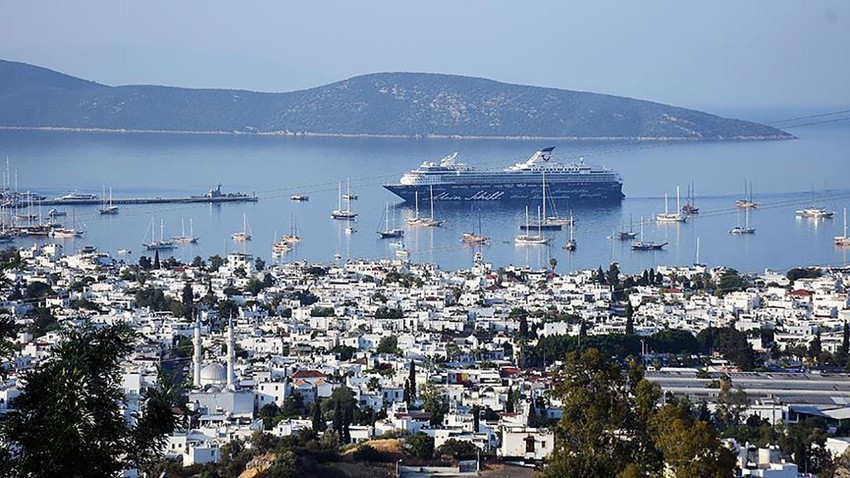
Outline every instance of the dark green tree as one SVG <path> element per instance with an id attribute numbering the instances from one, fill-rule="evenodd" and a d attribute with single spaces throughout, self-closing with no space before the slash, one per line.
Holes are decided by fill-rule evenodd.
<path id="1" fill-rule="evenodd" d="M 143 393 L 141 411 L 134 426 L 129 425 L 123 414 L 121 404 L 125 400 L 121 384 L 121 365 L 133 346 L 135 335 L 128 326 L 118 325 L 99 328 L 86 326 L 66 332 L 50 358 L 24 373 L 22 394 L 14 401 L 14 411 L 1 428 L 5 459 L 0 464 L 0 476 L 65 476 L 70 477 L 117 476 L 123 468 L 147 466 L 162 452 L 166 434 L 172 431 L 176 423 L 172 408 L 179 393 L 178 389 L 162 381 L 159 389 L 148 390 Z"/>
<path id="2" fill-rule="evenodd" d="M 807 355 L 809 359 L 814 361 L 818 360 L 821 355 L 822 351 L 822 345 L 820 333 L 821 332 L 817 331 L 814 338 L 810 343 L 807 351 Z"/>
<path id="3" fill-rule="evenodd" d="M 795 424 L 788 425 L 785 435 L 780 439 L 780 448 L 790 456 L 799 468 L 810 473 L 817 473 L 830 466 L 829 453 L 825 446 L 827 435 L 825 422 L 820 418 L 807 418 Z"/>
<path id="4" fill-rule="evenodd" d="M 443 394 L 432 383 L 427 383 L 423 388 L 421 395 L 424 411 L 430 413 L 430 425 L 435 426 L 441 424 L 445 415 L 448 411 L 448 405 Z"/>
<path id="5" fill-rule="evenodd" d="M 324 419 L 319 401 L 316 401 L 313 405 L 311 412 L 312 426 L 313 429 L 316 434 L 319 434 L 325 431 L 326 427 L 326 423 Z"/>
<path id="6" fill-rule="evenodd" d="M 527 421 L 526 423 L 527 427 L 532 428 L 537 428 L 541 426 L 542 422 L 538 414 L 536 409 L 536 405 L 533 400 L 529 402 L 528 407 Z"/>
<path id="7" fill-rule="evenodd" d="M 420 432 L 405 439 L 404 444 L 404 449 L 416 457 L 423 459 L 429 459 L 433 457 L 434 451 L 434 438 L 421 432 Z"/>
<path id="8" fill-rule="evenodd" d="M 469 441 L 450 438 L 443 443 L 437 450 L 442 457 L 459 460 L 464 459 L 474 459 L 476 456 L 479 450 L 473 443 Z"/>
<path id="9" fill-rule="evenodd" d="M 409 407 L 411 403 L 410 384 L 409 379 L 406 379 L 403 385 L 403 402 L 409 406 L 407 407 Z"/>
<path id="10" fill-rule="evenodd" d="M 518 339 L 523 341 L 528 340 L 529 336 L 529 329 L 528 318 L 527 314 L 524 314 L 519 317 L 519 324 Z"/>
<path id="11" fill-rule="evenodd" d="M 650 431 L 663 455 L 665 464 L 670 467 L 671 475 L 677 478 L 695 477 L 716 478 L 728 478 L 733 476 L 736 464 L 734 455 L 721 444 L 714 429 L 708 423 L 701 421 L 694 422 L 689 416 L 687 410 L 675 404 L 666 404 L 653 417 L 649 425 Z"/>
<path id="12" fill-rule="evenodd" d="M 376 349 L 376 353 L 382 354 L 399 354 L 398 343 L 398 338 L 394 335 L 389 335 L 391 336 L 382 337 Z"/>
<path id="13" fill-rule="evenodd" d="M 417 399 L 416 382 L 416 373 L 415 362 L 411 360 L 410 364 L 408 380 L 409 386 L 409 393 L 411 401 Z"/>
<path id="14" fill-rule="evenodd" d="M 563 416 L 555 430 L 556 436 L 556 448 L 550 458 L 550 467 L 544 471 L 544 476 L 594 477 L 605 476 L 615 476 L 624 469 L 629 461 L 629 442 L 621 439 L 620 434 L 626 424 L 630 408 L 626 378 L 616 364 L 607 362 L 597 349 L 589 348 L 580 355 L 574 352 L 568 354 L 563 369 L 557 377 L 554 393 L 562 402 Z"/>
<path id="15" fill-rule="evenodd" d="M 188 281 L 184 286 L 182 290 L 181 297 L 181 301 L 184 308 L 184 318 L 188 319 L 192 319 L 192 313 L 194 305 L 194 298 L 192 289 L 191 285 Z"/>
<path id="16" fill-rule="evenodd" d="M 153 269 L 159 269 L 161 268 L 161 264 L 158 250 L 156 250 L 155 253 L 153 264 Z"/>

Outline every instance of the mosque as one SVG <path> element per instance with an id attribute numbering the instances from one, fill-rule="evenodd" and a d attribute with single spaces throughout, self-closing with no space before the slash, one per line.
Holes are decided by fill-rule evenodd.
<path id="1" fill-rule="evenodd" d="M 235 346 L 234 327 L 232 318 L 228 321 L 227 338 L 227 349 L 224 366 L 220 361 L 213 359 L 205 361 L 203 354 L 200 319 L 196 320 L 193 340 L 194 350 L 192 366 L 193 390 L 189 395 L 190 407 L 201 413 L 200 422 L 219 422 L 232 420 L 243 421 L 252 419 L 254 410 L 254 392 L 249 390 L 240 390 L 235 370 Z"/>

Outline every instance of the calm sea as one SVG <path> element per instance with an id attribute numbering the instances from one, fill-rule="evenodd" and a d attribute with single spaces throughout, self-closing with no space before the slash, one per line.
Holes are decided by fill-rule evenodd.
<path id="1" fill-rule="evenodd" d="M 556 159 L 571 161 L 583 156 L 586 162 L 612 167 L 623 175 L 626 198 L 620 205 L 602 208 L 575 208 L 577 250 L 571 254 L 562 248 L 569 231 L 554 232 L 552 247 L 517 247 L 512 243 L 525 214 L 521 206 L 503 207 L 487 205 L 456 208 L 436 207 L 436 215 L 446 220 L 444 228 L 408 229 L 404 241 L 413 261 L 438 263 L 444 270 L 470 266 L 475 250 L 459 243 L 460 234 L 478 228 L 479 217 L 483 234 L 492 237 L 491 245 L 482 248 L 484 259 L 498 266 L 515 265 L 542 267 L 555 257 L 559 271 L 595 267 L 617 260 L 625 271 L 634 272 L 659 265 L 687 265 L 694 261 L 699 237 L 700 261 L 709 265 L 728 265 L 743 271 L 782 270 L 801 265 L 846 265 L 850 250 L 833 247 L 832 237 L 843 233 L 842 208 L 850 204 L 850 120 L 787 128 L 800 139 L 786 141 L 653 144 L 474 140 L 406 140 L 138 134 L 106 134 L 0 131 L 0 158 L 7 156 L 20 191 L 31 190 L 53 197 L 73 191 L 98 194 L 112 187 L 114 196 L 169 196 L 202 194 L 220 182 L 225 192 L 257 193 L 261 200 L 254 204 L 121 206 L 118 216 L 99 216 L 95 206 L 68 208 L 67 220 L 86 230 L 84 238 L 60 241 L 68 251 L 90 244 L 134 263 L 144 252 L 142 243 L 150 240 L 152 222 L 158 239 L 162 221 L 166 237 L 181 234 L 181 223 L 201 238 L 198 244 L 181 246 L 172 253 L 185 261 L 241 249 L 272 261 L 271 245 L 276 237 L 296 229 L 304 241 L 281 259 L 331 262 L 337 254 L 343 259 L 394 257 L 397 245 L 377 237 L 387 203 L 393 209 L 398 199 L 381 187 L 425 160 L 435 160 L 458 150 L 460 160 L 481 168 L 499 168 L 527 158 L 537 149 L 555 144 Z M 670 210 L 675 208 L 676 185 L 681 187 L 683 204 L 688 185 L 692 185 L 701 214 L 684 225 L 657 224 L 650 219 L 664 208 L 664 193 L 670 196 Z M 637 232 L 644 217 L 644 239 L 670 243 L 662 252 L 632 252 L 626 242 L 608 240 L 608 236 L 632 223 Z M 345 234 L 345 224 L 328 216 L 338 203 L 338 184 L 347 184 L 360 197 L 350 205 L 359 215 L 355 234 Z M 734 206 L 734 200 L 743 196 L 745 183 L 752 183 L 753 198 L 762 205 L 748 219 L 757 234 L 733 237 L 727 230 L 746 219 Z M 796 219 L 794 210 L 812 204 L 836 211 L 834 219 L 817 221 Z M 808 111 L 750 112 L 749 118 L 767 121 L 795 117 Z M 231 241 L 230 234 L 242 229 L 245 217 L 254 239 L 241 245 Z M 394 213 L 397 224 L 414 212 L 407 204 Z M 309 194 L 309 202 L 293 202 L 288 198 L 295 193 Z M 35 239 L 18 238 L 17 247 L 30 246 Z M 118 256 L 117 249 L 130 249 L 132 253 Z M 427 213 L 426 197 L 419 206 Z"/>

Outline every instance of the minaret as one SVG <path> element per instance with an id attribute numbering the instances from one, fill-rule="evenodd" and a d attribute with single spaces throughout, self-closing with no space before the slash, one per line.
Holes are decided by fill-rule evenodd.
<path id="1" fill-rule="evenodd" d="M 193 367 L 193 384 L 194 388 L 201 388 L 201 373 L 202 351 L 201 333 L 200 326 L 200 321 L 197 316 L 194 328 L 194 337 L 193 342 L 194 346 Z"/>
<path id="2" fill-rule="evenodd" d="M 232 314 L 229 319 L 228 332 L 227 338 L 228 342 L 227 347 L 227 388 L 232 390 L 235 389 L 235 372 L 234 368 L 235 362 L 235 351 L 234 328 L 232 317 Z"/>

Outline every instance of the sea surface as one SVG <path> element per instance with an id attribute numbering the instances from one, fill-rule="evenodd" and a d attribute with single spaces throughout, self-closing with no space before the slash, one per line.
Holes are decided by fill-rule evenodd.
<path id="1" fill-rule="evenodd" d="M 257 193 L 258 203 L 121 206 L 117 216 L 99 216 L 96 206 L 67 207 L 66 221 L 86 230 L 82 238 L 58 240 L 69 253 L 87 244 L 127 261 L 137 262 L 153 232 L 159 238 L 162 223 L 165 238 L 193 229 L 199 244 L 181 246 L 170 253 L 184 260 L 237 251 L 250 252 L 267 260 L 331 262 L 335 260 L 393 258 L 399 245 L 378 237 L 387 206 L 396 225 L 406 227 L 404 245 L 414 262 L 433 262 L 445 269 L 469 268 L 477 249 L 495 266 L 547 267 L 553 257 L 560 271 L 599 267 L 616 260 L 627 273 L 661 265 L 688 265 L 695 262 L 699 238 L 699 261 L 710 266 L 727 265 L 742 271 L 783 270 L 802 265 L 847 265 L 850 249 L 835 248 L 832 237 L 843 234 L 842 209 L 850 204 L 850 120 L 822 122 L 822 117 L 778 124 L 794 134 L 798 139 L 788 141 L 673 143 L 327 138 L 25 131 L 0 131 L 0 158 L 9 157 L 10 187 L 54 197 L 74 191 L 100 195 L 111 188 L 115 197 L 198 195 L 221 183 L 224 192 Z M 602 207 L 556 204 L 563 216 L 573 209 L 577 250 L 571 253 L 563 249 L 569 229 L 552 233 L 552 246 L 515 246 L 512 241 L 525 217 L 524 205 L 435 205 L 435 215 L 447 222 L 440 228 L 407 228 L 402 219 L 413 215 L 413 209 L 382 188 L 422 162 L 460 151 L 459 160 L 479 168 L 500 168 L 528 158 L 536 149 L 556 145 L 554 159 L 607 165 L 622 173 L 626 198 L 620 204 Z M 683 204 L 690 185 L 701 213 L 685 224 L 655 224 L 652 216 L 663 211 L 665 192 L 674 210 L 678 184 Z M 642 228 L 646 241 L 669 242 L 662 252 L 633 252 L 627 242 L 608 239 L 617 230 Z M 339 205 L 338 188 L 347 189 L 359 196 L 350 207 L 359 214 L 353 235 L 345 233 L 346 222 L 332 220 L 329 213 Z M 752 196 L 761 206 L 748 217 L 754 236 L 733 236 L 728 229 L 747 220 L 733 202 L 744 195 L 745 184 L 752 185 Z M 736 112 L 737 118 L 771 121 L 807 116 L 812 110 L 783 110 Z M 293 251 L 276 260 L 270 253 L 275 238 L 294 231 L 304 239 Z M 837 212 L 833 220 L 797 219 L 794 210 L 814 204 Z M 491 245 L 476 249 L 460 243 L 460 234 L 480 229 L 491 240 Z M 241 230 L 246 222 L 254 239 L 245 243 L 233 243 L 230 234 Z M 49 239 L 16 238 L 15 246 L 26 247 Z M 293 193 L 308 194 L 309 202 L 294 202 L 289 198 Z M 428 198 L 421 198 L 420 215 L 429 214 Z M 528 204 L 534 217 L 538 204 Z"/>

